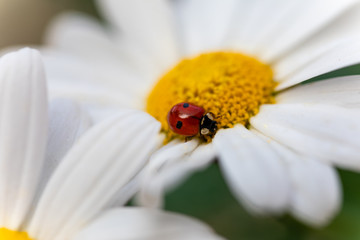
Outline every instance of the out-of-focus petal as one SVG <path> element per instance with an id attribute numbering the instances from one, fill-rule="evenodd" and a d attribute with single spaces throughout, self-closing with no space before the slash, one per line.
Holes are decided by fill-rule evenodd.
<path id="1" fill-rule="evenodd" d="M 174 1 L 175 5 L 173 6 L 177 19 L 179 31 L 179 37 L 182 42 L 182 50 L 187 55 L 193 55 L 221 48 L 221 45 L 228 33 L 230 22 L 232 18 L 237 1 L 235 0 L 199 0 L 195 1 L 191 0 L 183 0 L 181 1 Z"/>
<path id="2" fill-rule="evenodd" d="M 208 166 L 211 161 L 215 158 L 215 151 L 212 144 L 198 145 L 197 141 L 193 140 L 186 143 L 181 143 L 169 144 L 172 146 L 166 146 L 154 153 L 147 167 L 144 171 L 142 180 L 141 189 L 138 196 L 138 200 L 140 204 L 149 207 L 160 207 L 163 203 L 163 197 L 167 190 L 170 190 L 178 185 L 192 173 L 200 170 Z"/>
<path id="3" fill-rule="evenodd" d="M 164 189 L 165 182 L 159 180 L 158 178 L 159 174 L 163 169 L 177 161 L 181 161 L 189 155 L 199 144 L 197 140 L 193 140 L 185 143 L 180 142 L 176 140 L 161 148 L 156 152 L 151 157 L 148 165 L 144 171 L 144 175 L 142 178 L 141 189 L 137 199 L 140 204 L 149 207 L 158 207 L 162 206 L 162 197 Z"/>
<path id="4" fill-rule="evenodd" d="M 360 52 L 360 38 L 353 38 L 342 42 L 332 47 L 315 59 L 309 62 L 301 68 L 290 75 L 285 77 L 282 79 L 276 79 L 281 82 L 276 88 L 276 90 L 282 90 L 289 87 L 293 86 L 304 81 L 323 74 L 349 66 L 360 63 L 360 57 L 358 53 Z"/>
<path id="5" fill-rule="evenodd" d="M 291 213 L 301 221 L 316 227 L 320 227 L 329 223 L 329 222 L 339 210 L 341 203 L 341 191 L 340 180 L 335 169 L 330 165 L 313 158 L 302 155 L 290 150 L 284 146 L 273 140 L 252 129 L 252 131 L 269 143 L 269 144 L 281 158 L 285 162 L 290 181 L 290 192 L 291 196 L 289 206 Z"/>
<path id="6" fill-rule="evenodd" d="M 334 106 L 318 104 L 275 104 L 273 105 L 263 105 L 258 114 L 250 119 L 251 125 L 259 131 L 286 146 L 304 155 L 313 157 L 327 162 L 331 162 L 341 167 L 359 171 L 360 169 L 360 161 L 359 157 L 360 151 L 360 126 L 358 120 L 360 117 L 360 111 Z"/>
<path id="7" fill-rule="evenodd" d="M 39 239 L 53 239 L 58 240 L 66 239 L 83 227 L 103 210 L 112 200 L 118 191 L 128 183 L 141 169 L 148 159 L 151 153 L 159 144 L 158 138 L 160 127 L 159 123 L 147 114 L 140 112 L 127 110 L 117 117 L 104 121 L 95 126 L 86 133 L 65 157 L 56 170 L 45 189 L 33 217 L 27 229 L 30 235 Z"/>
<path id="8" fill-rule="evenodd" d="M 233 25 L 227 39 L 234 48 L 256 56 L 267 62 L 271 62 L 283 56 L 289 51 L 294 49 L 304 41 L 310 38 L 320 30 L 334 22 L 339 16 L 347 14 L 347 11 L 358 1 L 354 0 L 341 1 L 333 0 L 302 0 L 288 1 L 284 0 L 270 1 L 254 0 L 256 1 L 243 1 L 239 2 L 238 11 L 232 21 Z M 224 45 L 229 47 L 229 44 Z"/>
<path id="9" fill-rule="evenodd" d="M 277 103 L 282 103 L 291 104 L 295 103 L 312 104 L 321 104 L 341 106 L 342 107 L 360 109 L 360 75 L 351 76 L 339 77 L 320 81 L 297 86 L 280 93 L 276 97 Z"/>
<path id="10" fill-rule="evenodd" d="M 5 226 L 11 229 L 17 229 L 25 219 L 28 212 L 33 202 L 43 166 L 46 145 L 46 141 L 48 126 L 46 81 L 42 62 L 38 51 L 27 48 L 3 56 L 0 60 L 0 174 L 0 225 Z"/>
<path id="11" fill-rule="evenodd" d="M 97 2 L 104 15 L 113 25 L 117 27 L 119 32 L 121 32 L 123 37 L 128 39 L 136 44 L 137 48 L 141 49 L 145 52 L 150 55 L 154 62 L 159 66 L 160 74 L 177 62 L 179 58 L 178 47 L 176 39 L 176 33 L 174 29 L 174 24 L 169 3 L 167 0 L 154 0 L 152 1 L 142 0 L 122 1 L 114 0 L 99 0 Z"/>
<path id="12" fill-rule="evenodd" d="M 87 112 L 74 102 L 63 99 L 57 99 L 50 102 L 49 111 L 49 130 L 47 142 L 47 146 L 44 165 L 39 188 L 38 189 L 38 198 L 50 178 L 50 177 L 58 165 L 69 150 L 77 141 L 82 135 L 82 134 L 92 126 L 92 122 L 90 117 Z"/>
<path id="13" fill-rule="evenodd" d="M 276 78 L 280 80 L 284 79 L 313 61 L 323 54 L 345 41 L 351 38 L 360 38 L 360 31 L 358 31 L 360 27 L 360 3 L 358 3 L 352 7 L 325 28 L 319 31 L 309 39 L 294 49 L 276 62 L 275 62 L 273 66 L 276 74 Z"/>
<path id="14" fill-rule="evenodd" d="M 219 157 L 219 162 L 224 174 L 224 176 L 237 199 L 243 202 L 247 208 L 257 214 L 268 213 L 281 213 L 287 209 L 290 195 L 289 192 L 289 180 L 284 163 L 268 143 L 241 125 L 238 125 L 233 128 L 219 131 L 215 136 L 213 142 Z"/>
<path id="15" fill-rule="evenodd" d="M 215 234 L 209 227 L 197 220 L 178 214 L 143 208 L 119 208 L 106 212 L 75 236 L 74 240 L 114 240 L 112 239 L 123 240 L 129 239 L 136 240 L 144 239 L 149 240 L 219 240 L 224 239 Z"/>

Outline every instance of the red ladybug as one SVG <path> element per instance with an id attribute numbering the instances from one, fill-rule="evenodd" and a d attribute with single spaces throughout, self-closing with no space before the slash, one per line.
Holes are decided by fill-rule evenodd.
<path id="1" fill-rule="evenodd" d="M 203 108 L 186 102 L 182 102 L 177 104 L 172 107 L 167 116 L 167 119 L 170 129 L 174 132 L 180 135 L 189 136 L 194 136 L 200 133 L 200 135 L 212 135 L 216 132 L 217 128 L 217 123 L 213 114 L 209 112 L 204 115 L 205 111 Z"/>

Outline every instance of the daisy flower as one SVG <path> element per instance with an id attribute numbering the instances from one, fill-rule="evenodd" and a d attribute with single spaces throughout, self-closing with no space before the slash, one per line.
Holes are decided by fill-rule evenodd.
<path id="1" fill-rule="evenodd" d="M 153 210 L 138 208 L 115 208 L 104 212 L 116 200 L 118 204 L 125 203 L 131 195 L 127 194 L 132 187 L 123 188 L 135 175 L 150 153 L 156 146 L 159 124 L 152 118 L 140 112 L 128 111 L 123 115 L 102 123 L 86 131 L 92 125 L 89 116 L 72 102 L 59 100 L 52 102 L 48 116 L 47 94 L 45 76 L 39 52 L 29 49 L 25 49 L 3 56 L 0 60 L 0 223 L 0 240 L 10 240 L 75 239 L 79 240 L 132 239 L 220 239 L 204 224 L 184 216 Z M 126 137 L 141 128 L 150 141 L 146 143 L 142 139 L 135 136 L 130 140 Z M 142 120 L 127 127 L 134 117 Z M 109 141 L 118 135 L 118 143 Z"/>
<path id="2" fill-rule="evenodd" d="M 360 6 L 357 0 L 298 0 L 294 1 L 276 0 L 271 1 L 223 0 L 134 0 L 130 1 L 98 0 L 98 7 L 109 24 L 103 25 L 90 17 L 75 13 L 69 13 L 59 16 L 50 27 L 46 38 L 47 46 L 43 48 L 47 72 L 50 79 L 50 95 L 73 98 L 88 108 L 96 121 L 110 115 L 123 107 L 139 109 L 156 118 L 161 125 L 160 135 L 165 137 L 164 144 L 154 154 L 148 155 L 151 163 L 145 172 L 141 191 L 138 198 L 141 203 L 147 206 L 161 206 L 163 191 L 175 185 L 188 174 L 218 159 L 224 175 L 235 197 L 250 211 L 256 214 L 279 214 L 289 212 L 298 219 L 314 226 L 320 226 L 329 222 L 341 205 L 341 189 L 335 166 L 358 171 L 360 167 L 360 147 L 359 76 L 339 77 L 306 84 L 299 84 L 318 76 L 345 67 L 360 63 L 360 43 L 359 38 Z M 174 105 L 182 102 L 194 104 L 215 115 L 218 129 L 214 137 L 203 141 L 198 136 L 187 142 L 171 131 L 167 123 L 167 114 Z M 144 136 L 144 131 L 140 131 L 128 138 Z"/>

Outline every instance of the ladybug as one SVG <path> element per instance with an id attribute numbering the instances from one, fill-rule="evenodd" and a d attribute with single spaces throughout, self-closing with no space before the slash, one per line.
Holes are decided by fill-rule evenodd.
<path id="1" fill-rule="evenodd" d="M 196 136 L 199 132 L 201 136 L 207 136 L 215 134 L 217 127 L 217 123 L 215 120 L 215 116 L 210 112 L 205 114 L 205 110 L 203 108 L 187 102 L 183 102 L 177 104 L 172 107 L 167 116 L 168 125 L 172 131 L 180 135 L 189 136 Z"/>

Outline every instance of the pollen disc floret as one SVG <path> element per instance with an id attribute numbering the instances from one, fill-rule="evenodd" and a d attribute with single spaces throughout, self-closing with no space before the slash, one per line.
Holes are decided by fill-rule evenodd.
<path id="1" fill-rule="evenodd" d="M 21 232 L 10 230 L 6 228 L 0 228 L 0 239 L 3 240 L 32 240 L 28 235 L 26 232 Z"/>
<path id="2" fill-rule="evenodd" d="M 273 74 L 271 68 L 267 65 L 260 62 L 256 59 L 239 53 L 227 52 L 215 52 L 203 54 L 195 58 L 183 60 L 160 79 L 149 94 L 147 100 L 146 111 L 162 123 L 162 129 L 169 140 L 179 136 L 170 130 L 167 121 L 167 115 L 170 109 L 176 104 L 180 102 L 190 102 L 202 107 L 207 112 L 213 113 L 216 118 L 218 129 L 232 127 L 236 124 L 242 124 L 246 126 L 250 118 L 258 113 L 260 105 L 267 103 L 274 103 L 274 89 L 276 84 L 273 80 Z"/>

